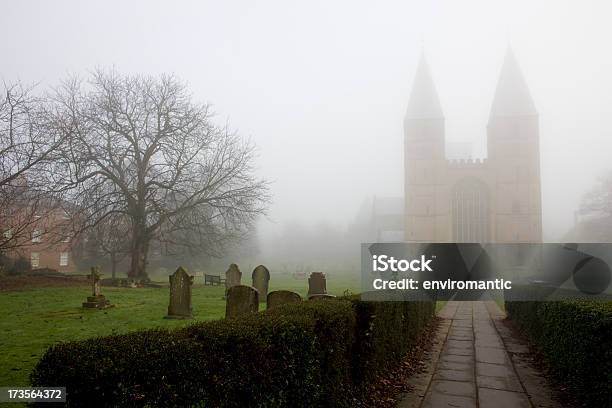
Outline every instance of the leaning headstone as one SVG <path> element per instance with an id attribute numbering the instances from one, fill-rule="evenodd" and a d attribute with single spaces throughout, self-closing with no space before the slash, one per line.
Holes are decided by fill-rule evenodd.
<path id="1" fill-rule="evenodd" d="M 238 285 L 228 288 L 226 304 L 226 318 L 232 318 L 250 313 L 257 313 L 259 306 L 259 295 L 257 289 L 244 285 Z"/>
<path id="2" fill-rule="evenodd" d="M 90 308 L 103 309 L 115 306 L 111 305 L 109 300 L 106 299 L 104 295 L 101 294 L 101 276 L 98 265 L 91 268 L 91 273 L 89 276 L 91 281 L 92 289 L 92 296 L 87 296 L 87 301 L 82 303 L 83 308 Z"/>
<path id="3" fill-rule="evenodd" d="M 297 293 L 291 291 L 285 290 L 274 291 L 270 292 L 267 296 L 267 309 L 289 303 L 301 302 L 302 300 L 301 296 Z"/>
<path id="4" fill-rule="evenodd" d="M 228 289 L 234 286 L 242 284 L 241 283 L 241 281 L 242 273 L 237 265 L 232 263 L 226 272 L 226 279 L 225 283 L 226 289 Z"/>
<path id="5" fill-rule="evenodd" d="M 253 270 L 252 275 L 252 286 L 257 289 L 259 293 L 259 297 L 260 301 L 265 301 L 267 297 L 268 288 L 270 277 L 270 273 L 268 269 L 263 265 L 259 265 Z"/>
<path id="6" fill-rule="evenodd" d="M 326 278 L 324 272 L 312 272 L 308 280 L 309 287 L 308 294 L 309 298 L 314 295 L 322 295 L 327 294 L 326 287 Z"/>
<path id="7" fill-rule="evenodd" d="M 192 286 L 194 278 L 193 276 L 189 276 L 183 267 L 179 267 L 173 275 L 169 276 L 170 288 L 170 300 L 168 308 L 168 314 L 164 318 L 171 319 L 185 319 L 192 318 L 192 309 L 191 302 Z"/>

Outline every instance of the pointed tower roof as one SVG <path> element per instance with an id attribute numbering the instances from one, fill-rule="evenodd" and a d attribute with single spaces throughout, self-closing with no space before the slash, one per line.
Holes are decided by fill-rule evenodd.
<path id="1" fill-rule="evenodd" d="M 413 83 L 407 110 L 406 115 L 406 119 L 423 119 L 444 118 L 436 89 L 426 60 L 423 52 L 422 53 Z"/>
<path id="2" fill-rule="evenodd" d="M 490 114 L 490 118 L 497 117 L 520 116 L 526 116 L 537 115 L 537 111 L 522 72 L 511 48 L 508 47 L 500 75 L 492 105 Z"/>

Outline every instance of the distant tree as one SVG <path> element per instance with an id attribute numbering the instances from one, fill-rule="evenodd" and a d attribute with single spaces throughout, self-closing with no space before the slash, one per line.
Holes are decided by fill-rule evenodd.
<path id="1" fill-rule="evenodd" d="M 62 149 L 64 170 L 59 181 L 69 188 L 71 200 L 77 204 L 81 230 L 93 228 L 117 215 L 129 221 L 131 267 L 127 275 L 134 278 L 145 277 L 150 244 L 155 240 L 166 241 L 175 246 L 194 248 L 202 252 L 216 253 L 225 242 L 241 235 L 265 209 L 268 197 L 266 182 L 253 175 L 254 148 L 226 127 L 220 127 L 212 124 L 209 106 L 194 103 L 184 84 L 171 75 L 155 78 L 140 76 L 122 76 L 113 71 L 96 70 L 86 84 L 75 78 L 66 81 L 57 91 L 54 127 L 72 142 Z"/>
<path id="2" fill-rule="evenodd" d="M 596 186 L 583 197 L 580 207 L 580 214 L 600 218 L 612 218 L 612 170 L 599 178 Z"/>
<path id="3" fill-rule="evenodd" d="M 55 159 L 55 155 L 64 140 L 51 130 L 48 120 L 49 116 L 48 107 L 44 98 L 34 96 L 32 87 L 26 87 L 19 83 L 11 84 L 4 83 L 0 97 L 0 228 L 2 229 L 0 237 L 0 253 L 17 249 L 30 241 L 33 230 L 40 230 L 46 214 L 56 209 L 61 202 L 53 188 L 54 186 L 50 177 L 50 167 Z"/>
<path id="4" fill-rule="evenodd" d="M 130 254 L 130 220 L 126 217 L 119 214 L 114 214 L 106 217 L 95 225 L 89 233 L 88 245 L 96 255 L 101 255 L 108 258 L 111 266 L 111 276 L 113 280 L 116 279 L 117 266 L 121 262 Z"/>
<path id="5" fill-rule="evenodd" d="M 586 240 L 598 242 L 610 242 L 612 239 L 612 170 L 601 176 L 594 188 L 584 195 L 578 211 L 578 224 L 573 234 L 582 240 Z"/>

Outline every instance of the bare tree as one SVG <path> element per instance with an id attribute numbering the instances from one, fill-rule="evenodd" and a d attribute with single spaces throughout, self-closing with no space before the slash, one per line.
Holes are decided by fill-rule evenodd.
<path id="1" fill-rule="evenodd" d="M 139 76 L 121 76 L 113 71 L 97 70 L 86 83 L 72 78 L 57 90 L 56 130 L 63 132 L 72 141 L 63 151 L 63 183 L 71 189 L 71 198 L 78 206 L 81 228 L 91 228 L 115 215 L 125 216 L 130 221 L 131 261 L 129 276 L 134 278 L 146 276 L 147 255 L 152 240 L 171 240 L 173 245 L 180 245 L 214 253 L 227 237 L 236 237 L 249 228 L 257 215 L 264 211 L 268 199 L 266 182 L 253 176 L 254 148 L 226 127 L 218 127 L 211 122 L 209 106 L 194 103 L 184 84 L 171 75 L 155 78 Z"/>
<path id="2" fill-rule="evenodd" d="M 34 96 L 32 88 L 18 84 L 4 84 L 0 98 L 0 226 L 2 234 L 0 238 L 0 252 L 15 250 L 29 242 L 33 231 L 43 230 L 41 225 L 46 219 L 46 214 L 57 209 L 61 201 L 54 192 L 49 177 L 49 166 L 63 140 L 49 129 L 47 119 L 47 106 L 42 98 Z"/>
<path id="3" fill-rule="evenodd" d="M 111 276 L 113 280 L 116 279 L 117 265 L 125 259 L 130 254 L 130 220 L 122 214 L 113 214 L 98 222 L 89 232 L 89 239 L 87 243 L 96 255 L 101 255 L 109 258 L 111 269 Z"/>
<path id="4" fill-rule="evenodd" d="M 612 172 L 608 172 L 599 178 L 596 186 L 583 197 L 577 215 L 578 226 L 573 230 L 574 235 L 578 235 L 580 239 L 595 242 L 610 242 L 612 239 Z"/>

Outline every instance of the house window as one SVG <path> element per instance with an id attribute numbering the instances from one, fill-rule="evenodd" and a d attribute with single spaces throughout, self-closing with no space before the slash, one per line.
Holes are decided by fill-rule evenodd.
<path id="1" fill-rule="evenodd" d="M 39 229 L 32 231 L 32 242 L 37 243 L 41 242 L 41 237 L 42 233 L 41 230 L 37 230 Z"/>
<path id="2" fill-rule="evenodd" d="M 38 252 L 32 252 L 30 261 L 32 269 L 33 268 L 37 268 L 39 267 L 40 255 Z"/>
<path id="3" fill-rule="evenodd" d="M 67 266 L 68 264 L 69 253 L 67 252 L 61 252 L 60 255 L 60 266 Z"/>

